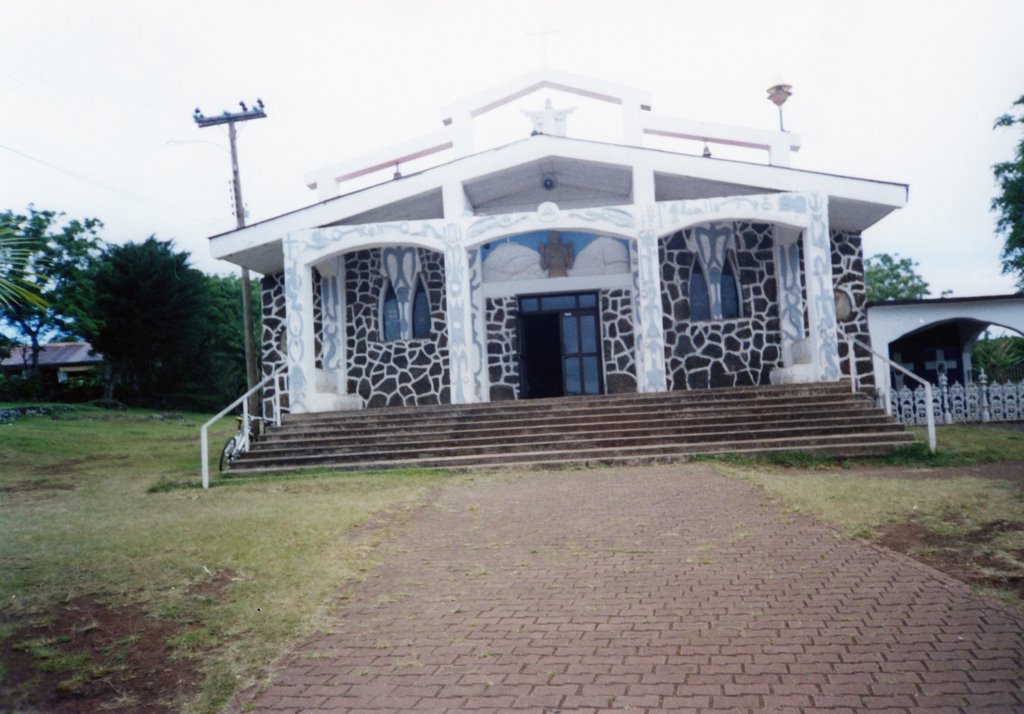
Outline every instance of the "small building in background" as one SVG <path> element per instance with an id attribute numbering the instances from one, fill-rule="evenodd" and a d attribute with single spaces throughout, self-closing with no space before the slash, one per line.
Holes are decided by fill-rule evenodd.
<path id="1" fill-rule="evenodd" d="M 44 384 L 66 384 L 72 377 L 83 377 L 94 373 L 103 361 L 103 356 L 95 353 L 91 345 L 85 342 L 54 342 L 42 346 L 39 357 L 39 371 Z M 12 350 L 11 355 L 0 361 L 0 370 L 3 374 L 10 375 L 20 374 L 30 369 L 32 364 L 31 346 L 19 345 Z"/>
<path id="2" fill-rule="evenodd" d="M 875 349 L 895 362 L 933 384 L 939 384 L 939 375 L 945 375 L 950 385 L 958 383 L 965 385 L 973 381 L 972 353 L 976 343 L 990 327 L 1002 328 L 1024 334 L 1024 295 L 992 295 L 915 300 L 898 300 L 869 304 L 867 311 L 871 340 Z M 876 358 L 876 379 L 884 386 L 890 384 L 898 388 L 905 386 L 902 376 L 890 373 Z"/>

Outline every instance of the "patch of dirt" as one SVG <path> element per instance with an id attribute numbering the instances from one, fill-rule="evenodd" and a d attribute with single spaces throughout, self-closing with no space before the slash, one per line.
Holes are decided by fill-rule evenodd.
<path id="1" fill-rule="evenodd" d="M 66 482 L 56 482 L 45 479 L 34 479 L 36 480 L 19 481 L 9 484 L 0 487 L 0 493 L 9 493 L 44 490 L 76 490 L 76 485 Z"/>
<path id="2" fill-rule="evenodd" d="M 5 674 L 0 684 L 0 711 L 34 711 L 62 714 L 89 712 L 127 713 L 144 711 L 159 714 L 178 711 L 182 699 L 198 691 L 203 678 L 195 658 L 175 656 L 167 645 L 168 638 L 182 631 L 180 623 L 150 617 L 138 603 L 113 608 L 89 595 L 60 605 L 41 618 L 17 621 L 0 619 L 3 623 L 14 627 L 14 633 L 0 643 L 0 663 Z M 220 598 L 224 588 L 231 579 L 230 575 L 223 574 L 197 585 L 196 594 Z"/>
<path id="3" fill-rule="evenodd" d="M 95 454 L 90 456 L 77 457 L 66 459 L 53 463 L 38 465 L 32 468 L 33 473 L 46 475 L 61 474 L 75 471 L 78 467 L 99 462 L 127 461 L 133 457 L 128 454 L 116 455 L 118 454 Z"/>
<path id="4" fill-rule="evenodd" d="M 950 479 L 964 477 L 984 478 L 1009 481 L 1024 488 L 1024 461 L 1006 461 L 987 464 L 982 464 L 967 466 L 936 468 L 905 468 L 891 467 L 842 469 L 833 472 L 844 477 L 865 478 L 928 479 Z"/>
<path id="5" fill-rule="evenodd" d="M 1024 523 L 1001 520 L 993 521 L 960 536 L 935 533 L 915 519 L 884 528 L 875 542 L 890 549 L 909 556 L 957 579 L 972 585 L 997 588 L 1013 592 L 1020 600 L 1024 602 L 1024 569 L 1014 566 L 1009 562 L 994 556 L 996 549 L 992 547 L 993 539 L 1004 532 L 1024 531 Z M 1010 556 L 1020 562 L 1022 553 L 1009 551 Z"/>

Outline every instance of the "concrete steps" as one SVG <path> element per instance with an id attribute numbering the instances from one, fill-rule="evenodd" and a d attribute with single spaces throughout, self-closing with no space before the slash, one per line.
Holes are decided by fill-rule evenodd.
<path id="1" fill-rule="evenodd" d="M 913 442 L 913 436 L 877 409 L 866 395 L 851 393 L 847 384 L 820 384 L 533 400 L 465 405 L 441 405 L 288 416 L 281 427 L 272 428 L 230 468 L 232 473 L 284 471 L 312 467 L 358 470 L 405 468 L 477 469 L 516 466 L 541 467 L 670 461 L 700 454 L 761 454 L 773 451 L 803 451 L 840 456 L 879 455 Z"/>

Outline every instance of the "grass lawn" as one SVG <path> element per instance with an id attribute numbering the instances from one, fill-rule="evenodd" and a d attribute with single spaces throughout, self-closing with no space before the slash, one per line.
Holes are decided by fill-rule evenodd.
<path id="1" fill-rule="evenodd" d="M 362 538 L 344 536 L 379 512 L 398 514 L 418 504 L 444 476 L 438 473 L 337 474 L 325 470 L 304 478 L 244 479 L 211 489 L 167 488 L 168 484 L 199 481 L 198 430 L 205 416 L 132 410 L 119 412 L 79 407 L 55 415 L 24 417 L 0 428 L 0 663 L 0 710 L 57 707 L 64 699 L 80 698 L 87 709 L 215 712 L 236 690 L 252 685 L 262 669 L 290 642 L 312 629 L 326 601 L 353 582 L 372 564 L 374 547 L 384 530 L 372 529 Z M 226 420 L 224 429 L 210 437 L 213 452 L 233 428 Z M 143 681 L 160 683 L 150 693 Z"/>
<path id="2" fill-rule="evenodd" d="M 422 501 L 432 488 L 455 477 L 436 472 L 341 473 L 323 470 L 285 477 L 217 479 L 208 491 L 193 487 L 199 484 L 198 431 L 205 416 L 132 410 L 119 412 L 78 407 L 48 416 L 30 416 L 0 427 L 0 710 L 215 712 L 238 690 L 253 686 L 285 647 L 314 629 L 326 606 L 370 569 L 388 526 Z M 721 459 L 716 467 L 766 488 L 787 505 L 834 523 L 849 535 L 882 542 L 1019 604 L 1024 580 L 1024 476 L 1013 478 L 1024 458 L 1024 432 L 992 427 L 942 427 L 937 456 L 915 447 L 886 459 L 851 463 L 784 455 L 768 461 Z M 234 426 L 228 421 L 211 437 L 212 457 Z M 389 514 L 374 527 L 350 532 L 377 514 Z M 972 473 L 986 463 L 988 479 Z"/>
<path id="3" fill-rule="evenodd" d="M 760 460 L 723 459 L 717 468 L 763 487 L 788 507 L 834 524 L 847 535 L 878 542 L 927 563 L 1016 606 L 1024 609 L 1024 430 L 996 425 L 939 427 L 937 453 L 932 455 L 919 445 L 884 458 L 843 461 L 805 457 L 793 454 Z"/>

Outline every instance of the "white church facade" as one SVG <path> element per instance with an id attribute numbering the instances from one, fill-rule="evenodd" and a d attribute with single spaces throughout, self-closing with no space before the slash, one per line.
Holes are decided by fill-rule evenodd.
<path id="1" fill-rule="evenodd" d="M 841 380 L 849 371 L 844 336 L 868 340 L 860 233 L 906 203 L 905 185 L 798 170 L 790 166 L 790 154 L 801 147 L 799 137 L 787 132 L 714 125 L 654 114 L 643 90 L 544 69 L 445 108 L 441 132 L 310 173 L 306 182 L 321 193 L 319 203 L 210 239 L 213 255 L 262 274 L 263 375 L 286 370 L 288 408 L 295 413 L 366 408 Z M 522 140 L 482 151 L 474 142 L 473 122 L 490 111 L 547 90 L 599 100 L 621 109 L 622 140 L 612 143 L 571 138 L 566 130 L 577 117 L 547 101 L 542 110 L 527 112 Z M 721 145 L 762 152 L 761 163 L 713 157 Z M 663 148 L 672 140 L 707 146 L 704 156 Z M 403 176 L 395 167 L 429 159 L 436 164 Z M 380 173 L 382 182 L 347 191 L 346 183 Z M 857 353 L 856 365 L 862 379 L 873 371 L 870 355 Z"/>

